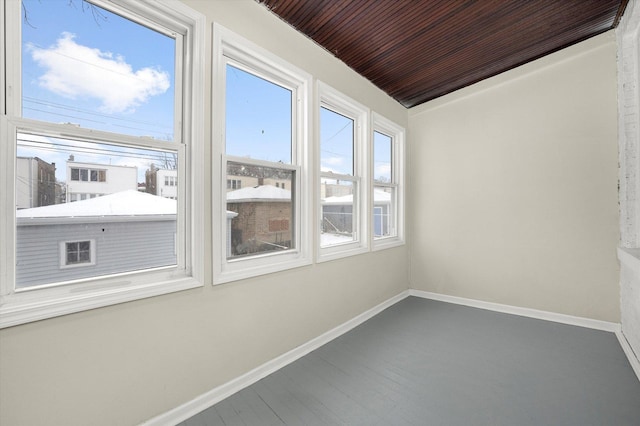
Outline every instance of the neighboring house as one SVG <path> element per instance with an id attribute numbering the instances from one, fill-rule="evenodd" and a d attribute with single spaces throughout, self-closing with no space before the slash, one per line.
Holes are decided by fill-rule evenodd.
<path id="1" fill-rule="evenodd" d="M 292 247 L 292 206 L 291 191 L 271 185 L 263 185 L 254 187 L 248 187 L 233 191 L 227 193 L 227 211 L 238 213 L 236 217 L 231 220 L 231 256 L 267 251 L 287 249 Z"/>
<path id="2" fill-rule="evenodd" d="M 323 182 L 321 183 L 320 194 L 321 200 L 329 197 L 334 197 L 348 195 L 351 191 L 353 187 L 341 184 L 339 180 L 335 183 L 331 183 Z"/>
<path id="3" fill-rule="evenodd" d="M 131 190 L 82 201 L 27 209 L 17 210 L 16 277 L 17 288 L 69 281 L 85 278 L 176 264 L 176 201 Z"/>
<path id="4" fill-rule="evenodd" d="M 67 175 L 66 179 L 67 193 L 66 202 L 71 202 L 89 199 L 128 190 L 137 190 L 138 185 L 137 180 L 137 167 L 129 166 L 120 166 L 103 164 L 80 162 L 73 161 L 73 155 L 67 162 Z"/>
<path id="5" fill-rule="evenodd" d="M 162 169 L 156 171 L 156 183 L 157 181 L 156 191 L 155 195 L 176 200 L 178 195 L 178 183 L 177 170 L 166 170 Z"/>
<path id="6" fill-rule="evenodd" d="M 55 173 L 56 170 L 55 163 L 49 163 L 37 157 L 16 157 L 16 209 L 23 209 L 51 205 L 57 203 Z"/>
<path id="7" fill-rule="evenodd" d="M 322 232 L 334 234 L 351 234 L 353 231 L 353 195 L 347 195 L 328 197 L 321 201 L 322 207 Z M 374 237 L 389 235 L 390 231 L 391 205 L 391 194 L 382 190 L 376 188 L 374 191 L 374 206 L 373 215 Z"/>
<path id="8" fill-rule="evenodd" d="M 146 192 L 166 198 L 168 198 L 176 200 L 178 195 L 178 184 L 177 169 L 158 169 L 152 164 L 151 168 L 145 172 L 145 176 Z"/>
<path id="9" fill-rule="evenodd" d="M 16 214 L 17 235 L 16 252 L 16 284 L 18 288 L 62 282 L 135 270 L 174 265 L 176 261 L 176 215 L 177 201 L 133 190 L 129 190 L 92 199 L 43 207 L 18 210 Z M 231 221 L 238 213 L 227 212 L 228 235 L 227 240 L 228 253 L 231 254 Z"/>
<path id="10" fill-rule="evenodd" d="M 227 175 L 226 188 L 227 192 L 234 191 L 242 188 L 269 185 L 282 189 L 291 190 L 291 180 L 286 179 L 268 178 L 234 175 Z"/>
<path id="11" fill-rule="evenodd" d="M 250 187 L 254 187 L 270 185 L 280 189 L 291 190 L 291 176 L 290 172 L 272 168 L 242 163 L 229 162 L 227 166 L 226 192 L 228 192 Z"/>

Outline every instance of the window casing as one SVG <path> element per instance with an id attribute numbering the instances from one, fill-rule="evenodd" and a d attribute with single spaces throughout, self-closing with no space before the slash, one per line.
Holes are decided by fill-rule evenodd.
<path id="1" fill-rule="evenodd" d="M 317 162 L 320 173 L 318 211 L 320 222 L 318 233 L 318 262 L 366 252 L 369 246 L 368 183 L 368 170 L 367 166 L 368 152 L 366 143 L 369 131 L 369 110 L 365 107 L 322 82 L 318 82 L 318 89 L 320 104 Z"/>
<path id="2" fill-rule="evenodd" d="M 373 239 L 372 250 L 378 250 L 393 247 L 404 244 L 404 224 L 405 220 L 404 211 L 405 156 L 404 152 L 405 134 L 404 129 L 381 115 L 372 113 L 372 132 L 371 139 L 372 149 L 371 156 L 372 160 L 371 185 L 371 230 Z"/>
<path id="3" fill-rule="evenodd" d="M 214 171 L 213 192 L 214 206 L 213 225 L 214 253 L 214 283 L 222 283 L 311 264 L 309 204 L 311 199 L 308 152 L 309 130 L 308 118 L 311 76 L 217 24 L 214 24 L 214 95 L 212 108 L 214 123 Z M 283 101 L 276 107 L 280 114 L 270 121 L 279 121 L 281 134 L 269 144 L 270 152 L 258 152 L 249 145 L 259 138 L 268 138 L 278 131 L 269 127 L 272 123 L 264 122 L 265 128 L 255 132 L 252 137 L 245 140 L 232 133 L 232 122 L 242 109 L 233 110 L 233 103 L 242 93 L 243 86 L 235 87 L 227 78 L 237 78 L 262 90 L 267 90 Z M 256 216 L 255 223 L 248 224 L 245 216 Z M 270 113 L 275 108 L 266 106 Z"/>
<path id="4" fill-rule="evenodd" d="M 203 96 L 199 88 L 203 86 L 205 17 L 178 2 L 160 3 L 149 0 L 138 1 L 122 0 L 107 1 L 91 0 L 91 4 L 117 14 L 134 26 L 159 32 L 175 39 L 175 60 L 173 97 L 174 101 L 173 112 L 175 122 L 172 140 L 149 138 L 79 125 L 62 124 L 55 120 L 23 115 L 25 98 L 21 92 L 25 82 L 21 68 L 21 29 L 23 14 L 20 1 L 3 2 L 0 7 L 2 62 L 0 69 L 0 95 L 6 102 L 1 105 L 1 129 L 0 160 L 3 171 L 0 175 L 1 200 L 0 217 L 0 239 L 5 242 L 0 250 L 0 328 L 98 307 L 200 286 L 203 280 L 203 264 L 192 252 L 202 252 L 203 242 L 200 236 L 203 223 L 202 194 L 195 194 L 192 179 L 182 179 L 177 205 L 176 233 L 177 259 L 173 266 L 101 274 L 91 277 L 23 287 L 17 285 L 18 268 L 25 268 L 16 264 L 17 230 L 26 219 L 16 217 L 16 155 L 20 138 L 56 140 L 70 140 L 89 147 L 106 145 L 128 149 L 140 149 L 150 152 L 177 154 L 179 174 L 184 177 L 201 175 L 203 167 Z M 95 263 L 97 246 L 94 239 L 79 239 L 60 243 L 59 254 L 61 267 L 74 269 Z M 106 181 L 106 170 L 81 168 L 67 176 L 69 181 L 75 179 L 96 185 Z M 29 227 L 45 226 L 52 220 L 49 216 L 30 220 Z M 80 203 L 96 198 L 96 194 L 73 194 Z"/>

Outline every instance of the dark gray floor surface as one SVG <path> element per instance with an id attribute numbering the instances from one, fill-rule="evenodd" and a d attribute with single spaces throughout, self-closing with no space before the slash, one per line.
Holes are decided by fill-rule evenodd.
<path id="1" fill-rule="evenodd" d="M 409 297 L 345 334 L 295 362 L 184 422 L 183 426 L 244 425 L 437 425 L 640 425 L 640 384 L 613 333 L 560 324 L 418 298 Z"/>

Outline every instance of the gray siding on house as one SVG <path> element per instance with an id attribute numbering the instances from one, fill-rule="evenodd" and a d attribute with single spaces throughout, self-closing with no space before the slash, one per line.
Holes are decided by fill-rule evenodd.
<path id="1" fill-rule="evenodd" d="M 176 223 L 175 219 L 154 221 L 107 221 L 99 223 L 51 224 L 39 225 L 17 226 L 16 263 L 16 287 L 20 288 L 105 275 L 176 264 L 175 243 Z M 95 264 L 66 268 L 61 268 L 60 242 L 94 240 L 95 239 Z"/>

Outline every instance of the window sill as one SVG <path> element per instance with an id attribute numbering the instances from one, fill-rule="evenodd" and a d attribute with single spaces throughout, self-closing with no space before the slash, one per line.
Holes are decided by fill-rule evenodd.
<path id="1" fill-rule="evenodd" d="M 317 260 L 318 263 L 334 260 L 367 253 L 369 252 L 369 248 L 356 243 L 353 244 L 347 244 L 343 246 L 337 245 L 332 247 L 328 247 L 320 248 Z"/>
<path id="2" fill-rule="evenodd" d="M 374 239 L 372 246 L 372 251 L 378 251 L 388 249 L 405 245 L 404 239 L 397 237 L 388 237 L 386 238 Z"/>
<path id="3" fill-rule="evenodd" d="M 130 279 L 110 280 L 99 284 L 89 283 L 85 287 L 56 288 L 50 289 L 55 295 L 44 295 L 32 293 L 28 291 L 17 293 L 4 297 L 0 306 L 0 328 L 10 327 L 31 322 L 131 301 L 175 292 L 200 287 L 202 283 L 191 277 L 183 277 L 159 282 L 143 282 L 139 284 L 130 284 Z"/>
<path id="4" fill-rule="evenodd" d="M 226 262 L 218 267 L 223 266 L 214 275 L 214 285 L 221 284 L 283 271 L 300 267 L 307 266 L 312 264 L 311 260 L 307 257 L 294 252 L 290 254 L 282 254 L 259 256 L 253 258 L 241 259 Z"/>

